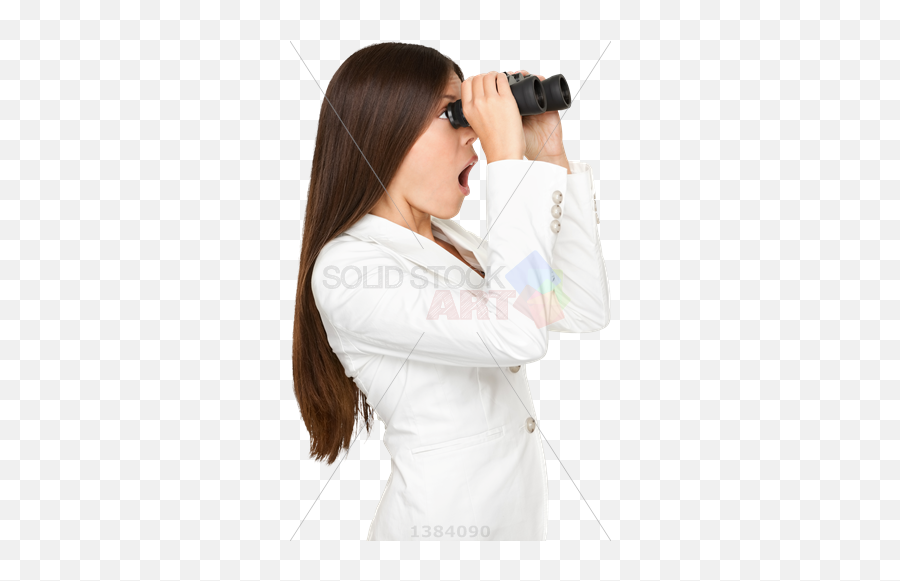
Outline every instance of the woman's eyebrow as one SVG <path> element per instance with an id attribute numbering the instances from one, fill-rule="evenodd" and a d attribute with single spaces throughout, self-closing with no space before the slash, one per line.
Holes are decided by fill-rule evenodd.
<path id="1" fill-rule="evenodd" d="M 444 95 L 445 100 L 446 99 L 454 100 L 459 100 L 459 98 L 453 95 Z"/>

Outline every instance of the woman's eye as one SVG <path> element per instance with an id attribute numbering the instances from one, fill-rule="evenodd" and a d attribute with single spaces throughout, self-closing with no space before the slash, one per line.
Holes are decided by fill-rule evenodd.
<path id="1" fill-rule="evenodd" d="M 448 112 L 448 109 L 444 109 L 440 115 L 439 116 L 440 119 L 445 114 Z M 449 120 L 449 117 L 446 118 Z"/>

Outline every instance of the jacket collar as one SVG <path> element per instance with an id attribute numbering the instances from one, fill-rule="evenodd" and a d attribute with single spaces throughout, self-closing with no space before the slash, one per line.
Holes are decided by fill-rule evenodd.
<path id="1" fill-rule="evenodd" d="M 405 227 L 379 216 L 367 213 L 343 233 L 361 240 L 378 244 L 432 272 L 435 276 L 456 285 L 460 284 L 462 275 L 470 281 L 482 280 L 469 267 L 435 242 Z M 464 258 L 474 258 L 483 270 L 487 263 L 487 245 L 478 237 L 450 219 L 442 219 L 431 216 L 432 227 L 443 233 L 457 248 Z"/>

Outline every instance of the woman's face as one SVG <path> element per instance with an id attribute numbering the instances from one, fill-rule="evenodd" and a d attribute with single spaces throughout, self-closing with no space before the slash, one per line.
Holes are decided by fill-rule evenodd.
<path id="1" fill-rule="evenodd" d="M 477 137 L 471 127 L 454 128 L 449 121 L 445 110 L 449 104 L 461 98 L 461 80 L 453 73 L 447 86 L 444 96 L 427 129 L 415 143 L 402 163 L 387 190 L 392 200 L 407 214 L 405 206 L 412 207 L 414 219 L 417 213 L 448 219 L 457 215 L 468 191 L 460 186 L 460 179 L 466 184 L 471 168 L 466 170 L 468 164 L 477 158 L 473 145 Z"/>

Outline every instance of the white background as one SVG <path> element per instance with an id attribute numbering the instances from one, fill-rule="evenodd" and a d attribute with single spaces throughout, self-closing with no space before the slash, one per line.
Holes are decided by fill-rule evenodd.
<path id="1" fill-rule="evenodd" d="M 0 386 L 0 579 L 398 579 L 900 579 L 900 405 L 898 401 L 898 253 L 900 6 L 895 2 L 397 2 L 261 3 L 4 2 L 0 7 Z M 391 468 L 379 428 L 360 438 L 338 470 L 308 459 L 309 439 L 293 397 L 290 353 L 300 238 L 322 90 L 342 61 L 361 47 L 384 40 L 428 44 L 460 63 L 465 75 L 519 69 L 546 76 L 563 73 L 578 97 L 561 121 L 568 157 L 592 166 L 614 319 L 607 329 L 590 335 L 555 335 L 546 359 L 527 367 L 545 442 L 551 501 L 546 542 L 365 542 L 365 535 Z M 459 218 L 464 227 L 483 234 L 482 162 Z"/>

